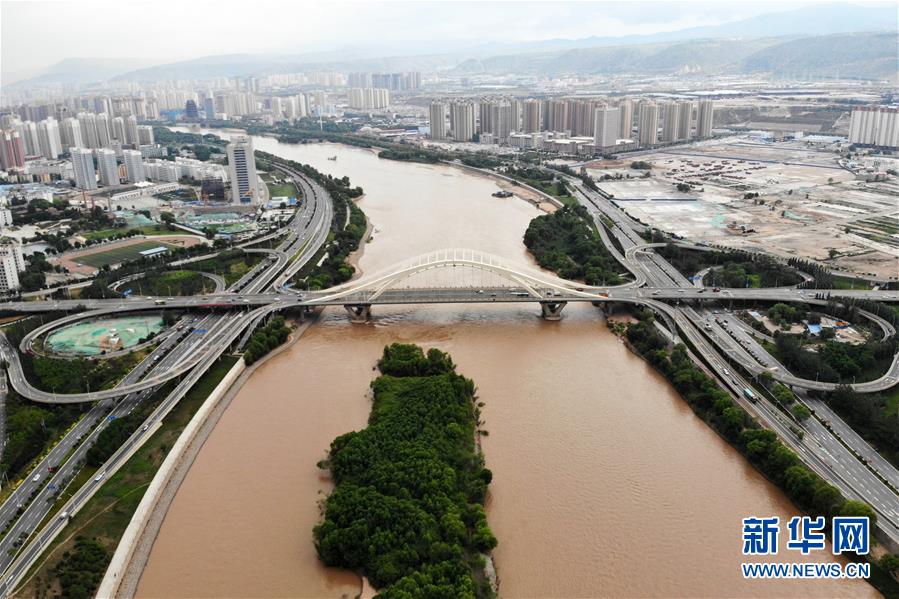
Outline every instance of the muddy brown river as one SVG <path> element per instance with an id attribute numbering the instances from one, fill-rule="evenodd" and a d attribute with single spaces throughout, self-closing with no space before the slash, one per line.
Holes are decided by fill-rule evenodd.
<path id="1" fill-rule="evenodd" d="M 328 309 L 295 345 L 259 368 L 237 395 L 202 449 L 170 508 L 139 585 L 138 597 L 354 597 L 360 590 L 356 574 L 322 568 L 316 556 L 310 531 L 320 517 L 318 503 L 329 493 L 329 482 L 315 466 L 335 436 L 365 426 L 370 404 L 367 389 L 383 346 L 396 340 L 450 351 L 461 372 L 475 381 L 484 407 L 486 459 L 494 474 L 488 505 L 489 521 L 500 543 L 494 554 L 502 597 L 823 597 L 878 596 L 867 583 L 842 581 L 746 581 L 741 576 L 741 519 L 749 515 L 796 515 L 792 504 L 690 410 L 669 385 L 607 330 L 597 307 L 569 304 L 560 323 L 542 321 L 535 306 L 523 305 L 375 307 L 372 323 L 352 326 L 341 309 Z M 493 198 L 494 182 L 453 168 L 380 160 L 370 151 L 334 145 L 288 145 L 256 137 L 256 148 L 309 164 L 363 186 L 367 194 L 359 203 L 376 228 L 359 264 L 365 273 L 384 269 L 411 256 L 451 246 L 479 249 L 534 267 L 520 239 L 538 210 L 522 200 Z M 802 561 L 798 553 L 781 554 L 779 561 Z M 831 561 L 829 554 L 819 553 L 808 560 Z"/>

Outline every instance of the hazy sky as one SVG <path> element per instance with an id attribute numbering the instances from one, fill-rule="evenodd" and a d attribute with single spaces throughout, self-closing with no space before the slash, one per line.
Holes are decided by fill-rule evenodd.
<path id="1" fill-rule="evenodd" d="M 400 51 L 417 54 L 445 51 L 449 43 L 465 42 L 470 47 L 484 42 L 519 41 L 611 35 L 647 34 L 726 22 L 769 12 L 788 10 L 810 2 L 721 1 L 711 2 L 535 2 L 509 1 L 481 2 L 347 2 L 336 0 L 301 1 L 247 0 L 115 0 L 42 1 L 0 0 L 0 53 L 3 78 L 8 82 L 69 57 L 134 58 L 160 63 L 217 54 L 308 51 L 377 46 L 385 52 Z"/>

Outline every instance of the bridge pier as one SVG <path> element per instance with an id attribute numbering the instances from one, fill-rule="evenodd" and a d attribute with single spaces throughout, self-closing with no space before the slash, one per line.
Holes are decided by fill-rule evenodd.
<path id="1" fill-rule="evenodd" d="M 352 323 L 364 323 L 369 320 L 371 313 L 371 304 L 348 304 L 343 306 L 346 310 Z"/>
<path id="2" fill-rule="evenodd" d="M 563 309 L 568 303 L 563 301 L 561 302 L 540 302 L 542 312 L 542 316 L 545 320 L 556 321 L 561 319 L 561 313 Z"/>

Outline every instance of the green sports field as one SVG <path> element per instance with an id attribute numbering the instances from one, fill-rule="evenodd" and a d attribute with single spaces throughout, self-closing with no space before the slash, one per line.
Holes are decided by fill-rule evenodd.
<path id="1" fill-rule="evenodd" d="M 95 253 L 74 258 L 74 261 L 97 268 L 107 265 L 117 264 L 130 260 L 134 260 L 141 257 L 140 252 L 162 246 L 173 248 L 170 244 L 150 240 L 122 247 L 115 248 Z"/>

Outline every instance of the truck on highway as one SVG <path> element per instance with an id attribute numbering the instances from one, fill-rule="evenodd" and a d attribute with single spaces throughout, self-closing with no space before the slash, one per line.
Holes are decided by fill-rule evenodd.
<path id="1" fill-rule="evenodd" d="M 155 306 L 156 305 L 164 305 L 166 304 L 166 300 L 158 299 L 154 301 Z"/>
<path id="2" fill-rule="evenodd" d="M 758 401 L 758 398 L 750 388 L 744 388 L 743 392 L 744 396 L 752 402 L 755 403 Z"/>

